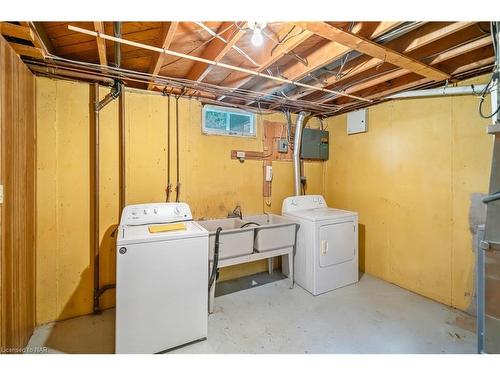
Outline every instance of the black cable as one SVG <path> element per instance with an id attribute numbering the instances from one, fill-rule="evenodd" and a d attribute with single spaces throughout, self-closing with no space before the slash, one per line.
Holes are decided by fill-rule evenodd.
<path id="1" fill-rule="evenodd" d="M 210 294 L 210 292 L 211 288 L 216 278 L 217 272 L 219 255 L 220 235 L 222 228 L 218 227 L 216 230 L 215 238 L 214 255 L 211 274 L 209 280 L 208 290 Z"/>
<path id="2" fill-rule="evenodd" d="M 480 96 L 480 100 L 478 108 L 479 115 L 483 118 L 485 119 L 489 119 L 496 115 L 500 110 L 500 106 L 498 106 L 496 110 L 493 111 L 493 107 L 492 110 L 493 112 L 489 115 L 485 115 L 483 112 L 483 106 L 484 100 L 489 91 L 490 88 L 492 83 L 496 78 L 497 82 L 497 85 L 500 84 L 497 77 L 499 73 L 497 72 L 492 75 L 492 76 L 490 80 L 483 90 L 481 92 Z"/>
<path id="3" fill-rule="evenodd" d="M 248 222 L 244 224 L 239 228 L 243 228 L 249 225 L 255 225 L 259 226 L 261 225 L 255 222 Z"/>

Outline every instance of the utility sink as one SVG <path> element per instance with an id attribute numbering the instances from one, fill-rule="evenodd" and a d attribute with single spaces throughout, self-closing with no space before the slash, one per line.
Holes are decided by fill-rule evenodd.
<path id="1" fill-rule="evenodd" d="M 225 219 L 203 220 L 196 222 L 209 231 L 209 254 L 210 260 L 213 260 L 215 243 L 215 234 L 218 227 L 223 228 L 220 236 L 219 255 L 219 259 L 226 259 L 251 254 L 253 253 L 254 235 L 254 226 L 249 226 L 241 227 L 247 223 L 239 218 L 229 218 Z"/>
<path id="2" fill-rule="evenodd" d="M 269 214 L 264 214 L 244 217 L 249 227 L 255 228 L 254 248 L 256 251 L 261 252 L 294 246 L 295 242 L 296 228 L 298 224 L 290 220 L 279 215 Z"/>

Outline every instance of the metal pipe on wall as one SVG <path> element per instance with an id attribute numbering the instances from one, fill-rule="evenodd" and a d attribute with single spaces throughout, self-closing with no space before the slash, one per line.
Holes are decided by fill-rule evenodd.
<path id="1" fill-rule="evenodd" d="M 301 140 L 302 132 L 304 124 L 304 120 L 310 113 L 302 110 L 298 115 L 296 124 L 295 128 L 294 141 L 293 160 L 294 172 L 294 176 L 295 196 L 301 195 L 301 175 L 300 158 Z"/>
<path id="2" fill-rule="evenodd" d="M 125 134 L 124 129 L 124 106 L 122 85 L 120 81 L 115 81 L 115 84 L 107 95 L 101 100 L 99 100 L 99 84 L 95 82 L 92 86 L 91 104 L 91 110 L 93 122 L 91 129 L 91 155 L 90 159 L 91 167 L 91 234 L 94 259 L 94 287 L 93 312 L 97 314 L 100 310 L 99 303 L 99 298 L 105 291 L 114 287 L 112 284 L 100 287 L 100 255 L 99 242 L 100 238 L 99 217 L 99 196 L 100 186 L 99 181 L 100 175 L 99 162 L 100 164 L 99 149 L 99 111 L 116 98 L 120 98 L 120 107 L 119 120 L 120 118 L 119 132 L 120 142 L 119 140 L 120 168 L 119 175 L 120 205 L 124 205 L 124 145 L 124 138 Z"/>
<path id="3" fill-rule="evenodd" d="M 126 153 L 125 136 L 126 132 L 125 125 L 125 93 L 123 89 L 119 98 L 119 207 L 118 218 L 120 218 L 122 212 L 125 206 L 126 199 L 125 195 L 126 175 L 126 159 L 125 161 Z"/>
<path id="4" fill-rule="evenodd" d="M 115 79 L 112 87 L 109 93 L 101 100 L 99 100 L 99 84 L 94 82 L 91 104 L 93 112 L 93 120 L 94 124 L 91 136 L 92 143 L 91 156 L 91 164 L 92 176 L 91 183 L 94 187 L 91 191 L 92 210 L 91 214 L 92 228 L 91 228 L 94 259 L 94 283 L 93 312 L 96 313 L 100 312 L 100 296 L 107 290 L 115 288 L 115 284 L 109 284 L 100 286 L 100 255 L 99 242 L 100 238 L 99 221 L 99 191 L 100 187 L 99 182 L 100 173 L 99 166 L 99 111 L 112 101 L 119 98 L 119 189 L 119 218 L 125 205 L 125 107 L 125 103 L 124 92 L 121 80 Z M 120 67 L 121 56 L 119 43 L 115 43 L 115 63 L 116 67 Z M 114 22 L 114 28 L 115 36 L 121 37 L 121 22 Z"/>
<path id="5" fill-rule="evenodd" d="M 469 85 L 467 86 L 447 87 L 428 89 L 419 90 L 407 91 L 399 93 L 386 97 L 390 99 L 419 98 L 426 97 L 445 96 L 458 95 L 479 95 L 480 92 L 483 91 L 486 85 Z"/>
<path id="6" fill-rule="evenodd" d="M 94 289 L 93 310 L 95 314 L 99 309 L 99 302 L 98 298 L 99 290 L 99 209 L 99 110 L 98 106 L 99 102 L 99 84 L 95 82 L 92 86 L 92 99 L 90 104 L 93 122 L 91 129 L 90 139 L 91 139 L 90 165 L 91 175 L 91 187 L 90 191 L 91 195 L 90 200 L 91 198 L 91 243 L 94 259 Z"/>
<path id="7" fill-rule="evenodd" d="M 101 77 L 97 77 L 96 75 L 89 73 L 76 72 L 59 68 L 47 67 L 39 66 L 31 64 L 27 64 L 30 70 L 46 75 L 52 76 L 53 75 L 58 75 L 69 78 L 88 80 L 92 80 L 93 81 L 98 80 L 106 84 L 113 84 L 114 80 L 111 78 Z"/>
<path id="8" fill-rule="evenodd" d="M 119 43 L 115 41 L 114 44 L 114 61 L 115 67 L 120 67 L 121 65 L 121 54 L 120 43 Z M 121 22 L 113 22 L 113 29 L 114 37 L 119 38 L 121 38 Z"/>

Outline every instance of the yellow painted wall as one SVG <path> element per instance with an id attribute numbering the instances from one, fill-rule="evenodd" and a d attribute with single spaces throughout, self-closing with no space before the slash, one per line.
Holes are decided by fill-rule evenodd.
<path id="1" fill-rule="evenodd" d="M 91 251 L 89 245 L 89 125 L 89 85 L 85 84 L 37 77 L 37 135 L 38 139 L 37 162 L 37 324 L 89 313 L 92 309 L 92 286 Z M 285 121 L 282 114 L 257 116 L 257 138 L 207 136 L 201 134 L 201 104 L 195 100 L 179 99 L 181 201 L 189 202 L 194 217 L 224 217 L 239 203 L 244 214 L 267 212 L 280 213 L 283 198 L 293 194 L 293 168 L 291 162 L 273 162 L 272 207 L 266 207 L 262 197 L 262 161 L 246 161 L 242 163 L 230 159 L 230 150 L 235 149 L 262 151 L 262 120 Z M 168 98 L 141 92 L 126 92 L 126 203 L 165 201 Z M 102 110 L 100 116 L 101 187 L 100 196 L 101 278 L 102 284 L 115 282 L 115 245 L 113 232 L 118 222 L 118 103 L 114 101 Z M 308 178 L 308 193 L 323 193 L 323 163 L 306 163 L 305 173 Z M 223 269 L 221 280 L 264 271 L 268 264 L 264 261 Z M 171 143 L 175 142 L 175 99 L 171 98 Z M 102 307 L 114 306 L 114 291 L 109 291 L 102 297 Z M 171 178 L 175 185 L 175 147 L 171 152 Z M 312 120 L 308 126 L 317 127 L 319 122 Z M 103 97 L 107 90 L 103 88 L 100 93 Z"/>
<path id="2" fill-rule="evenodd" d="M 348 136 L 346 132 L 346 115 L 329 118 L 330 142 L 330 158 L 325 167 L 325 195 L 329 206 L 358 211 L 360 227 L 360 267 L 366 272 L 438 301 L 465 310 L 469 307 L 473 293 L 474 259 L 472 233 L 469 227 L 469 213 L 471 193 L 487 193 L 489 178 L 493 138 L 484 131 L 488 121 L 481 119 L 477 113 L 478 98 L 469 96 L 409 99 L 392 101 L 369 108 L 369 132 Z M 472 83 L 485 83 L 488 77 L 481 77 Z"/>

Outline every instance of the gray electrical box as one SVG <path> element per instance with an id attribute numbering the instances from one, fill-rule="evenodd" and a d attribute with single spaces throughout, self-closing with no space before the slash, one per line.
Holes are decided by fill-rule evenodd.
<path id="1" fill-rule="evenodd" d="M 304 128 L 303 130 L 301 146 L 301 153 L 300 157 L 303 159 L 318 160 L 329 160 L 329 132 L 327 131 L 316 129 Z"/>
<path id="2" fill-rule="evenodd" d="M 287 153 L 288 151 L 288 140 L 285 138 L 280 138 L 277 143 L 278 145 L 278 152 L 281 153 Z"/>

